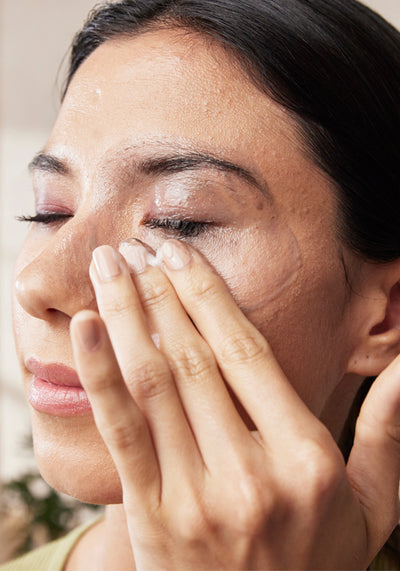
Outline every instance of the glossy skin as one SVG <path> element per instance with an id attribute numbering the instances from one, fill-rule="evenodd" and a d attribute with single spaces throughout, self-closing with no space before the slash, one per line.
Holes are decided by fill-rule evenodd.
<path id="1" fill-rule="evenodd" d="M 136 403 L 127 416 L 144 413 L 154 439 L 157 432 L 151 416 L 163 418 L 163 412 L 148 411 L 149 387 L 144 391 L 126 363 L 128 345 L 148 351 L 147 331 L 161 336 L 161 353 L 172 363 L 185 331 L 195 347 L 209 347 L 218 356 L 217 341 L 207 327 L 223 333 L 222 323 L 239 323 L 244 332 L 251 331 L 266 360 L 257 374 L 249 346 L 248 375 L 243 372 L 250 397 L 228 374 L 239 367 L 229 364 L 224 380 L 246 405 L 240 414 L 250 430 L 261 427 L 264 408 L 268 421 L 263 434 L 283 431 L 282 443 L 272 446 L 276 454 L 282 447 L 292 473 L 308 463 L 296 457 L 297 441 L 290 438 L 302 425 L 307 442 L 316 433 L 318 445 L 326 446 L 335 473 L 334 486 L 345 475 L 339 453 L 325 428 L 309 412 L 321 419 L 336 438 L 340 433 L 351 403 L 364 376 L 380 373 L 398 351 L 399 334 L 395 326 L 373 336 L 370 331 L 384 320 L 391 289 L 399 277 L 397 263 L 380 268 L 361 262 L 339 242 L 336 231 L 337 209 L 333 185 L 312 163 L 299 143 L 294 123 L 283 110 L 257 90 L 219 47 L 172 30 L 147 33 L 129 40 L 108 42 L 97 49 L 79 69 L 71 84 L 44 152 L 58 159 L 57 168 L 48 160 L 35 161 L 34 184 L 37 212 L 50 211 L 72 216 L 47 226 L 33 224 L 17 262 L 14 312 L 16 337 L 27 395 L 33 378 L 25 363 L 33 357 L 45 363 L 61 363 L 76 368 L 93 404 L 97 423 L 109 447 L 104 444 L 91 413 L 61 416 L 32 410 L 35 450 L 42 474 L 54 487 L 83 500 L 114 505 L 121 502 L 121 477 L 127 500 L 128 525 L 132 498 L 140 504 L 135 484 L 125 477 L 127 449 L 123 454 L 111 429 L 110 412 L 93 387 L 100 381 L 92 362 L 79 343 L 82 323 L 96 321 L 94 313 L 77 314 L 72 345 L 69 331 L 72 317 L 80 311 L 98 309 L 111 332 L 113 346 L 127 382 Z M 117 248 L 120 242 L 135 235 L 156 249 L 169 238 L 178 238 L 177 230 L 155 227 L 168 218 L 207 222 L 184 240 L 202 254 L 191 254 L 200 269 L 192 271 L 200 287 L 215 279 L 220 303 L 205 298 L 200 315 L 206 314 L 208 324 L 198 324 L 196 292 L 182 289 L 177 272 L 155 269 L 133 273 L 138 295 L 127 286 L 127 272 L 103 286 L 91 258 L 92 250 L 105 243 Z M 241 552 L 236 561 L 208 555 L 203 561 L 171 545 L 182 556 L 172 563 L 163 547 L 151 560 L 131 518 L 130 535 L 139 566 L 164 565 L 177 569 L 189 563 L 204 569 L 217 564 L 240 568 L 285 565 L 270 551 L 246 559 Z M 230 432 L 246 430 L 226 393 L 213 410 L 214 388 L 197 395 L 198 415 L 224 450 L 227 435 L 221 427 L 230 425 Z M 116 372 L 118 368 L 100 322 L 96 322 L 102 340 L 98 360 L 114 382 L 108 403 L 116 396 L 114 414 L 128 399 Z M 169 289 L 165 299 L 179 299 L 202 335 L 194 334 L 184 313 L 166 313 L 153 290 L 153 304 L 143 301 L 155 283 L 163 292 L 170 279 L 177 293 Z M 124 310 L 119 300 L 120 316 L 111 299 L 128 298 L 139 295 L 148 314 L 147 326 Z M 362 538 L 354 549 L 362 566 L 379 543 L 366 547 Z M 321 554 L 313 559 L 307 551 L 296 562 L 322 564 Z M 357 506 L 346 482 L 342 504 Z M 383 413 L 386 422 L 395 409 L 393 393 Z M 359 295 L 352 295 L 345 278 L 344 260 L 354 289 Z M 354 507 L 347 534 L 360 514 L 360 507 Z M 146 456 L 146 480 L 152 481 L 152 463 Z M 197 460 L 188 451 L 185 463 L 196 466 Z M 394 512 L 384 526 L 387 534 L 396 516 Z M 180 155 L 179 169 L 167 167 Z M 392 502 L 395 477 L 389 486 Z M 274 357 L 262 345 L 266 339 Z M 196 156 L 196 167 L 186 164 Z M 355 562 L 339 561 L 350 568 Z M 176 439 L 172 426 L 169 441 Z M 260 553 L 253 537 L 254 552 Z M 231 476 L 220 474 L 220 482 Z M 177 434 L 176 442 L 185 448 Z"/>

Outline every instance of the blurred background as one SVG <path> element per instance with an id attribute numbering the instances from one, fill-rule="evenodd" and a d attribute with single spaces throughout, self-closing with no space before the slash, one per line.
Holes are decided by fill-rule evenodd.
<path id="1" fill-rule="evenodd" d="M 21 390 L 17 362 L 14 354 L 10 310 L 10 293 L 13 263 L 27 229 L 26 225 L 15 221 L 16 215 L 33 213 L 33 204 L 26 166 L 35 153 L 44 145 L 58 110 L 60 87 L 64 76 L 62 64 L 74 33 L 80 28 L 88 12 L 97 3 L 91 0 L 0 0 L 0 481 L 4 486 L 2 496 L 7 495 L 8 503 L 0 509 L 0 536 L 5 537 L 4 530 L 7 509 L 17 513 L 16 507 L 21 499 L 31 505 L 27 511 L 22 510 L 20 519 L 35 518 L 42 522 L 42 534 L 38 532 L 38 537 L 21 539 L 23 545 L 29 546 L 49 539 L 49 530 L 43 529 L 43 519 L 50 516 L 37 511 L 44 504 L 43 499 L 58 512 L 58 520 L 52 522 L 52 528 L 60 531 L 76 522 L 68 510 L 75 510 L 66 499 L 57 500 L 37 477 L 30 440 L 29 413 Z M 380 13 L 400 29 L 400 0 L 364 0 L 365 3 Z M 13 547 L 9 543 L 0 548 L 0 563 Z M 14 533 L 7 523 L 9 535 Z"/>

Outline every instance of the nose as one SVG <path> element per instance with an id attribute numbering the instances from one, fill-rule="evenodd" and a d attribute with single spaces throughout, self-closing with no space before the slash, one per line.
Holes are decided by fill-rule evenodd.
<path id="1" fill-rule="evenodd" d="M 85 224 L 75 224 L 72 220 L 68 225 L 68 232 L 66 227 L 58 230 L 55 234 L 46 244 L 44 248 L 25 264 L 16 277 L 15 286 L 15 293 L 17 301 L 24 310 L 34 317 L 49 321 L 62 314 L 70 318 L 79 310 L 96 308 L 94 292 L 89 277 L 89 266 L 93 249 L 98 245 L 96 237 L 88 232 L 89 226 Z M 30 249 L 22 253 L 22 259 L 30 257 Z"/>

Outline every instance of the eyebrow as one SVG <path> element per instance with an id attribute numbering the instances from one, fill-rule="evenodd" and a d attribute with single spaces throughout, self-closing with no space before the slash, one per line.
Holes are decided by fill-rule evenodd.
<path id="1" fill-rule="evenodd" d="M 232 173 L 243 179 L 251 185 L 258 188 L 265 194 L 265 184 L 261 183 L 252 172 L 230 161 L 215 157 L 206 153 L 198 152 L 192 152 L 188 153 L 172 155 L 168 156 L 149 158 L 140 162 L 137 169 L 147 175 L 166 175 L 173 173 L 211 168 L 226 173 Z"/>
<path id="2" fill-rule="evenodd" d="M 171 154 L 150 157 L 134 161 L 134 165 L 133 170 L 137 173 L 141 173 L 150 176 L 165 176 L 170 174 L 188 171 L 207 169 L 207 168 L 233 174 L 246 181 L 247 183 L 256 188 L 264 195 L 271 196 L 267 184 L 264 180 L 259 180 L 257 176 L 249 170 L 230 161 L 216 157 L 210 154 L 202 152 L 172 152 Z M 39 152 L 28 165 L 29 172 L 38 171 L 65 176 L 72 176 L 72 172 L 66 161 L 46 152 Z"/>
<path id="3" fill-rule="evenodd" d="M 39 152 L 31 161 L 28 166 L 28 170 L 31 172 L 36 171 L 40 171 L 55 174 L 59 174 L 65 176 L 71 175 L 71 172 L 66 162 L 50 154 L 42 152 Z"/>

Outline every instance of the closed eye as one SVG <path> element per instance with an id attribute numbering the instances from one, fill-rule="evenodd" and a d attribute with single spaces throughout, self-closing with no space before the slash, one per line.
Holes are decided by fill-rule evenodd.
<path id="1" fill-rule="evenodd" d="M 144 225 L 149 228 L 156 229 L 163 229 L 175 233 L 178 238 L 197 237 L 206 230 L 206 228 L 212 224 L 205 222 L 199 222 L 188 220 L 167 218 L 163 219 L 154 219 L 146 221 Z"/>
<path id="2" fill-rule="evenodd" d="M 34 216 L 28 216 L 22 215 L 15 218 L 19 221 L 33 223 L 39 223 L 47 225 L 65 220 L 72 217 L 72 214 L 63 213 L 59 212 L 55 213 L 51 212 L 45 212 L 43 213 L 38 213 Z"/>

